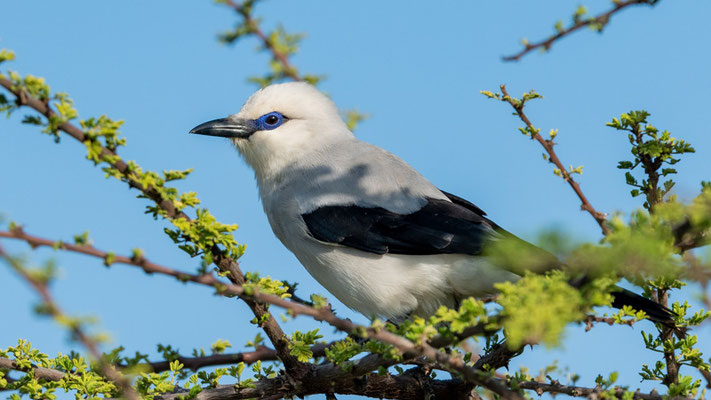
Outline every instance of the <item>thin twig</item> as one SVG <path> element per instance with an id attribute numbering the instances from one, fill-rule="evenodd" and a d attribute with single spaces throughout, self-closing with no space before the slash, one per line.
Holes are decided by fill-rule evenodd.
<path id="1" fill-rule="evenodd" d="M 117 385 L 128 400 L 140 400 L 140 396 L 131 385 L 131 382 L 117 371 L 111 364 L 107 363 L 99 349 L 98 344 L 84 332 L 79 323 L 75 324 L 70 324 L 69 328 L 74 338 L 82 344 L 89 352 L 94 359 L 99 363 L 99 367 L 105 377 Z M 54 300 L 45 282 L 40 281 L 27 272 L 23 266 L 14 258 L 4 251 L 0 245 L 0 258 L 4 259 L 11 268 L 36 291 L 44 303 L 45 309 L 55 320 L 68 320 L 67 315 L 62 311 Z"/>
<path id="2" fill-rule="evenodd" d="M 593 315 L 589 315 L 581 322 L 585 323 L 585 331 L 590 331 L 593 327 L 595 323 L 604 323 L 611 326 L 616 324 L 619 325 L 624 325 L 633 326 L 638 320 L 634 318 L 631 318 L 623 320 L 616 319 L 612 317 L 601 317 Z"/>
<path id="3" fill-rule="evenodd" d="M 294 67 L 290 63 L 287 55 L 279 51 L 269 37 L 261 30 L 257 21 L 252 16 L 249 9 L 237 3 L 233 0 L 227 0 L 223 2 L 230 7 L 242 17 L 246 26 L 248 27 L 250 32 L 251 32 L 259 38 L 266 49 L 270 51 L 274 59 L 278 61 L 282 66 L 285 75 L 297 81 L 303 80 Z"/>
<path id="4" fill-rule="evenodd" d="M 612 16 L 617 13 L 630 6 L 637 5 L 647 5 L 654 6 L 659 0 L 638 0 L 618 1 L 614 2 L 615 6 L 606 12 L 594 17 L 583 19 L 549 37 L 546 39 L 536 43 L 526 43 L 521 51 L 513 55 L 501 57 L 503 61 L 517 61 L 525 55 L 534 50 L 541 48 L 549 50 L 554 43 L 559 40 L 588 25 L 599 26 L 600 31 L 607 24 Z"/>
<path id="5" fill-rule="evenodd" d="M 213 273 L 199 274 L 194 274 L 188 273 L 149 261 L 148 259 L 142 256 L 138 257 L 132 257 L 115 254 L 107 251 L 101 250 L 89 244 L 73 244 L 62 241 L 53 241 L 49 239 L 25 233 L 22 226 L 17 226 L 12 229 L 6 231 L 0 230 L 0 238 L 15 239 L 26 242 L 31 248 L 46 247 L 50 247 L 54 249 L 68 251 L 95 257 L 103 260 L 105 264 L 121 264 L 135 266 L 141 268 L 145 273 L 150 274 L 154 273 L 173 277 L 182 282 L 193 282 L 213 287 L 219 290 L 226 282 L 220 281 Z M 291 300 L 311 306 L 312 304 L 302 299 L 295 300 L 293 295 Z M 229 296 L 234 296 L 230 293 L 220 293 Z"/>
<path id="6" fill-rule="evenodd" d="M 102 260 L 106 263 L 109 258 L 112 260 L 112 264 L 124 264 L 138 267 L 148 274 L 156 273 L 171 276 L 182 281 L 189 281 L 215 287 L 225 282 L 220 281 L 211 273 L 201 275 L 185 273 L 150 261 L 144 257 L 131 257 L 119 255 L 115 255 L 109 252 L 98 249 L 89 244 L 84 244 L 78 245 L 60 241 L 54 241 L 37 236 L 26 234 L 20 225 L 13 229 L 6 231 L 0 231 L 0 238 L 4 238 L 21 240 L 25 242 L 33 248 L 42 247 L 48 247 L 82 254 L 96 257 Z"/>
<path id="7" fill-rule="evenodd" d="M 183 272 L 150 261 L 144 257 L 138 259 L 119 255 L 112 255 L 114 264 L 121 264 L 139 267 L 148 274 L 159 274 L 173 277 L 183 282 L 191 282 L 210 287 L 215 289 L 217 293 L 229 297 L 242 296 L 244 291 L 241 286 L 218 280 L 213 274 L 206 274 L 200 275 Z M 105 261 L 109 253 L 88 244 L 78 245 L 55 241 L 26 233 L 22 228 L 18 226 L 11 230 L 5 231 L 0 230 L 0 238 L 14 239 L 23 241 L 34 248 L 45 246 L 67 251 L 75 252 L 95 257 Z M 461 341 L 473 336 L 496 332 L 496 329 L 489 326 L 497 326 L 497 318 L 490 318 L 486 324 L 480 324 L 466 328 L 454 338 L 436 336 L 427 343 L 433 347 L 440 348 L 451 344 L 455 341 Z M 324 308 L 315 309 L 312 305 L 302 302 L 294 302 L 290 297 L 288 301 L 277 296 L 259 293 L 254 297 L 260 297 L 264 303 L 275 304 L 271 301 L 277 299 L 281 302 L 295 303 L 312 310 L 322 313 Z M 316 356 L 320 355 L 323 350 L 313 347 L 318 350 Z"/>
<path id="8" fill-rule="evenodd" d="M 588 212 L 596 221 L 600 227 L 604 235 L 608 235 L 610 231 L 606 224 L 606 215 L 596 210 L 584 194 L 578 182 L 573 179 L 570 173 L 568 173 L 564 165 L 560 160 L 554 149 L 555 143 L 551 140 L 544 139 L 540 133 L 538 133 L 536 129 L 523 111 L 524 101 L 516 102 L 509 96 L 506 87 L 503 83 L 500 87 L 503 96 L 503 100 L 509 103 L 514 109 L 519 117 L 532 132 L 532 138 L 539 142 L 547 153 L 549 161 L 555 165 L 561 172 L 565 180 L 575 192 L 581 202 L 581 209 Z"/>
<path id="9" fill-rule="evenodd" d="M 279 359 L 276 350 L 267 347 L 261 346 L 255 350 L 250 352 L 246 352 L 219 354 L 199 357 L 190 357 L 180 356 L 175 359 L 189 369 L 194 371 L 203 368 L 212 366 L 236 364 L 242 362 L 249 365 L 258 361 L 276 361 Z M 170 371 L 170 361 L 155 361 L 151 362 L 138 364 L 138 366 L 146 365 L 154 372 Z M 314 357 L 321 357 L 325 355 L 325 350 L 332 344 L 317 344 L 310 347 Z M 119 367 L 125 367 L 120 364 Z"/>
<path id="10" fill-rule="evenodd" d="M 564 394 L 575 397 L 601 398 L 598 396 L 603 393 L 609 393 L 609 391 L 600 387 L 590 388 L 560 384 L 559 382 L 545 383 L 533 381 L 525 381 L 523 382 L 518 382 L 518 386 L 523 389 L 532 390 L 536 392 L 540 395 L 544 393 L 560 394 Z M 635 400 L 661 400 L 665 398 L 654 390 L 651 393 L 644 393 L 635 390 L 632 398 Z M 615 396 L 620 399 L 625 398 L 627 391 L 621 388 L 613 388 L 612 390 Z M 675 399 L 684 399 L 682 396 Z"/>

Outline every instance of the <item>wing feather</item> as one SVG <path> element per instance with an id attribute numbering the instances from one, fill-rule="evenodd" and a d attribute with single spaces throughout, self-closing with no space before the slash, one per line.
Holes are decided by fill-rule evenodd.
<path id="1" fill-rule="evenodd" d="M 341 206 L 324 206 L 302 216 L 311 235 L 318 240 L 342 245 L 377 254 L 409 254 L 416 255 L 439 254 L 464 254 L 477 255 L 481 253 L 485 243 L 497 234 L 498 226 L 486 218 L 480 208 L 457 197 L 458 202 L 429 198 L 427 204 L 418 211 L 408 214 L 398 214 L 379 207 L 363 207 L 355 205 Z"/>

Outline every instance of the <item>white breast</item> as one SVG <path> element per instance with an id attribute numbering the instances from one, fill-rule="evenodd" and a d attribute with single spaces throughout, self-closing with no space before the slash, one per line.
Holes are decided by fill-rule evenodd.
<path id="1" fill-rule="evenodd" d="M 318 282 L 347 306 L 369 317 L 375 316 L 395 321 L 401 320 L 412 314 L 423 316 L 431 315 L 442 305 L 453 307 L 459 300 L 472 296 L 477 297 L 493 293 L 493 283 L 509 280 L 517 280 L 518 276 L 495 267 L 481 257 L 454 254 L 422 255 L 374 254 L 338 245 L 325 244 L 310 238 L 296 243 L 284 242 Z"/>

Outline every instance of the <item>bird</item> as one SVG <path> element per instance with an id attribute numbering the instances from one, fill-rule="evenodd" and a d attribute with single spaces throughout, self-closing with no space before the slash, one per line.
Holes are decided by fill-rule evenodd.
<path id="1" fill-rule="evenodd" d="M 346 306 L 370 318 L 383 318 L 398 324 L 414 315 L 425 317 L 432 315 L 442 306 L 457 307 L 463 299 L 495 294 L 495 283 L 521 279 L 521 273 L 497 264 L 485 251 L 495 242 L 506 239 L 535 250 L 556 269 L 563 265 L 556 257 L 508 232 L 489 219 L 484 211 L 469 201 L 440 189 L 400 158 L 382 148 L 357 139 L 344 122 L 334 102 L 311 84 L 296 81 L 269 85 L 255 92 L 236 114 L 203 123 L 192 129 L 190 133 L 228 138 L 254 172 L 262 205 L 274 234 L 320 284 Z M 669 310 L 659 304 L 625 289 L 618 289 L 613 294 L 613 306 L 620 308 L 625 305 L 645 311 L 654 322 L 670 323 L 673 316 Z"/>

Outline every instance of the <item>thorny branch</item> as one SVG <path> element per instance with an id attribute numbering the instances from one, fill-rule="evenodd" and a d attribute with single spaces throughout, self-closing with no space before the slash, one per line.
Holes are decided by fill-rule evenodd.
<path id="1" fill-rule="evenodd" d="M 134 260 L 128 257 L 123 257 L 127 260 L 119 260 L 118 255 L 115 262 L 119 262 L 127 264 L 139 266 L 147 272 L 157 272 L 163 274 L 170 275 L 182 280 L 187 280 L 212 286 L 225 293 L 229 292 L 226 288 L 230 287 L 234 290 L 233 295 L 239 296 L 247 302 L 256 314 L 255 307 L 261 304 L 253 301 L 264 302 L 281 306 L 290 310 L 296 315 L 300 313 L 311 316 L 318 320 L 324 321 L 345 331 L 365 328 L 352 324 L 350 321 L 337 318 L 334 314 L 330 313 L 334 320 L 326 313 L 321 320 L 298 306 L 305 307 L 303 304 L 298 304 L 278 298 L 277 296 L 271 296 L 258 293 L 254 295 L 246 295 L 242 292 L 238 293 L 241 288 L 238 276 L 234 273 L 236 272 L 241 276 L 237 262 L 233 260 L 215 258 L 217 264 L 221 266 L 228 265 L 227 271 L 230 272 L 230 280 L 234 283 L 231 285 L 222 283 L 213 276 L 195 275 L 190 275 L 154 264 L 142 259 Z M 403 339 L 398 336 L 381 338 L 376 337 L 378 332 L 373 332 L 370 328 L 366 328 L 368 331 L 368 336 L 387 342 L 390 340 L 396 340 L 392 344 L 399 348 L 404 352 L 411 352 L 417 354 L 427 355 L 446 365 L 451 369 L 455 370 L 461 373 L 469 382 L 481 384 L 491 389 L 505 398 L 520 398 L 517 393 L 509 391 L 506 382 L 481 375 L 477 370 L 468 367 L 455 358 L 449 356 L 427 344 L 415 345 Z M 266 48 L 270 50 L 275 58 L 284 66 L 285 74 L 296 80 L 302 80 L 294 68 L 290 66 L 287 56 L 279 52 L 259 28 L 254 19 L 237 4 L 231 0 L 225 2 L 232 7 L 245 18 L 245 23 L 249 25 L 254 32 L 264 43 Z M 534 390 L 539 393 L 545 392 L 556 393 L 562 393 L 574 396 L 587 396 L 594 395 L 600 392 L 600 388 L 585 388 L 562 385 L 555 383 L 549 384 L 534 382 L 522 382 L 517 384 L 524 389 Z M 159 204 L 168 214 L 172 218 L 183 218 L 188 219 L 187 215 L 173 209 L 172 213 L 168 210 L 173 207 L 172 202 L 164 202 L 167 204 L 161 204 L 162 199 L 158 193 L 156 198 L 150 196 L 151 187 L 142 188 L 136 181 L 131 181 L 129 185 L 142 191 Z M 604 222 L 605 219 L 604 214 L 599 213 L 593 209 L 590 204 L 589 209 L 585 207 L 587 201 L 580 190 L 578 185 L 569 177 L 565 178 L 577 193 L 583 204 L 582 208 L 589 212 L 597 220 L 605 234 L 607 234 Z M 566 170 L 559 161 L 556 163 L 554 160 L 553 142 L 545 140 L 539 135 L 535 138 L 541 143 L 551 157 L 551 160 L 564 174 Z M 372 382 L 380 382 L 395 381 L 410 378 L 404 375 L 394 376 L 387 375 L 383 377 L 371 374 L 368 378 L 368 386 Z M 233 386 L 229 386 L 232 392 L 225 391 L 226 398 L 256 397 L 255 394 L 261 396 L 267 393 L 261 389 L 252 392 L 239 394 L 235 393 Z M 106 259 L 106 252 L 102 255 L 84 251 L 86 246 L 78 246 L 62 243 L 61 247 L 65 249 L 99 257 Z M 433 384 L 452 390 L 464 384 L 460 381 L 452 380 L 454 381 L 434 381 Z M 650 394 L 635 393 L 634 399 L 653 400 L 660 399 L 660 396 L 654 392 Z M 217 364 L 207 364 L 211 362 L 218 362 L 219 357 L 215 356 L 209 356 L 214 358 L 209 360 L 207 356 L 200 360 L 194 360 L 198 363 L 205 363 L 203 364 L 195 364 L 196 368 L 209 365 L 219 365 Z M 258 358 L 263 360 L 272 357 L 276 358 L 276 354 L 273 349 L 261 348 L 252 353 L 256 353 L 263 351 L 264 358 Z M 632 4 L 650 3 L 650 0 L 636 0 L 638 1 L 618 2 L 618 5 L 626 3 L 625 7 Z M 39 102 L 47 109 L 44 112 L 37 108 L 31 105 L 30 106 L 41 112 L 44 116 L 48 116 L 53 112 L 45 103 Z M 521 118 L 531 128 L 530 122 L 523 113 L 522 109 L 516 110 Z M 13 92 L 18 98 L 18 103 L 23 103 L 23 105 L 28 105 L 26 97 L 21 96 Z M 75 136 L 70 132 L 65 129 L 64 125 L 74 127 L 70 124 L 63 124 L 60 128 L 74 137 L 78 140 L 83 141 L 79 136 Z M 214 396 L 206 391 L 205 396 L 211 398 L 222 398 L 218 395 Z M 527 45 L 527 49 L 514 59 L 518 59 L 530 50 Z M 319 313 L 323 313 L 324 309 L 315 309 L 311 307 L 306 307 Z M 620 390 L 614 394 L 621 398 L 624 391 L 620 389 Z M 230 356 L 234 357 L 236 355 L 221 355 L 226 359 Z M 3 359 L 0 359 L 0 368 L 3 368 Z M 82 131 L 77 129 L 78 135 L 83 135 Z M 234 359 L 226 361 L 228 362 L 240 362 Z M 93 247 L 88 246 L 90 251 L 96 251 Z M 502 91 L 506 96 L 505 87 L 502 86 Z M 185 363 L 190 359 L 184 358 L 182 362 Z M 123 172 L 118 166 L 114 165 L 118 170 Z M 108 149 L 103 149 L 103 151 L 113 152 Z M 7 232 L 0 232 L 1 237 Z M 52 246 L 54 242 L 50 244 L 39 244 Z M 294 308 L 286 305 L 286 304 L 294 305 Z M 243 353 L 243 357 L 251 353 Z M 188 368 L 192 368 L 189 364 L 185 364 Z M 4 86 L 12 92 L 7 86 L 0 82 Z M 267 332 L 271 340 L 273 335 L 271 335 Z M 155 367 L 161 367 L 156 362 Z M 570 29 L 569 33 L 577 29 Z M 450 390 L 443 393 L 452 393 Z M 119 166 L 123 161 L 118 161 Z M 219 288 L 225 288 L 224 292 Z M 5 236 L 11 237 L 20 238 L 15 236 Z M 275 322 L 276 327 L 281 330 Z M 288 387 L 291 383 L 284 385 Z M 550 44 L 544 47 L 549 48 Z M 345 393 L 339 390 L 338 393 Z M 601 220 L 597 218 L 601 215 Z M 242 358 L 247 363 L 247 359 Z M 403 387 L 403 385 L 398 385 L 398 387 Z M 400 341 L 406 341 L 402 344 Z M 201 398 L 203 394 L 197 397 Z M 546 146 L 546 141 L 549 146 Z M 76 248 L 69 248 L 72 246 Z"/>
<path id="2" fill-rule="evenodd" d="M 236 364 L 243 362 L 248 365 L 258 361 L 278 361 L 278 356 L 275 350 L 260 345 L 256 350 L 247 352 L 220 354 L 215 354 L 207 356 L 191 357 L 180 356 L 175 359 L 185 366 L 185 368 L 195 371 L 202 368 L 212 366 Z M 63 377 L 64 373 L 57 370 L 37 366 L 33 366 L 36 378 L 54 381 L 58 381 Z M 137 367 L 148 366 L 152 372 L 161 372 L 170 370 L 170 361 L 157 361 L 137 364 Z M 8 369 L 26 372 L 21 368 L 12 360 L 0 357 L 0 369 Z M 331 344 L 317 344 L 311 347 L 314 357 L 323 357 L 325 354 L 325 349 Z M 126 365 L 115 365 L 119 368 L 126 368 Z"/>
<path id="3" fill-rule="evenodd" d="M 255 382 L 255 388 L 245 387 L 237 388 L 233 385 L 223 385 L 201 391 L 196 398 L 203 400 L 266 398 L 272 396 L 279 398 L 296 395 L 300 396 L 323 393 L 358 394 L 372 397 L 419 400 L 425 397 L 425 392 L 417 380 L 417 369 L 411 369 L 400 375 L 387 375 L 368 374 L 385 360 L 377 356 L 371 355 L 355 361 L 351 370 L 346 372 L 340 365 L 324 364 L 315 367 L 312 376 L 309 380 L 293 382 L 283 375 L 270 379 L 265 378 Z M 470 386 L 457 379 L 452 380 L 436 380 L 431 382 L 431 389 L 437 399 L 463 398 Z M 67 373 L 57 370 L 33 366 L 35 379 L 58 381 L 64 378 Z M 19 368 L 13 360 L 0 357 L 0 367 L 25 372 L 28 370 Z M 164 394 L 156 398 L 166 400 L 176 400 L 186 395 L 178 389 L 174 394 Z"/>
<path id="4" fill-rule="evenodd" d="M 33 364 L 32 368 L 34 371 L 34 375 L 37 379 L 41 379 L 49 381 L 58 381 L 62 379 L 65 375 L 65 373 L 61 371 L 49 368 L 40 367 Z M 13 360 L 6 358 L 0 357 L 0 369 L 17 370 L 15 371 L 28 372 L 22 368 Z"/>
<path id="5" fill-rule="evenodd" d="M 100 258 L 107 264 L 110 258 L 113 263 L 130 265 L 139 267 L 148 274 L 155 273 L 171 276 L 182 281 L 189 281 L 216 287 L 224 283 L 220 281 L 211 273 L 201 275 L 184 273 L 180 271 L 154 263 L 143 257 L 131 257 L 119 255 L 113 255 L 106 251 L 100 250 L 89 244 L 78 245 L 59 241 L 54 241 L 25 233 L 22 227 L 18 226 L 13 229 L 6 231 L 0 231 L 0 238 L 18 239 L 24 241 L 33 248 L 42 247 L 47 247 L 74 252 Z"/>
<path id="6" fill-rule="evenodd" d="M 278 296 L 257 292 L 246 294 L 244 288 L 240 285 L 230 284 L 218 281 L 213 275 L 197 275 L 184 273 L 149 262 L 145 262 L 139 265 L 147 272 L 154 272 L 172 276 L 184 281 L 189 281 L 214 287 L 221 294 L 231 296 L 237 296 L 249 302 L 262 304 L 266 303 L 286 309 L 293 315 L 307 315 L 318 321 L 325 322 L 346 333 L 354 333 L 395 346 L 407 359 L 424 356 L 440 364 L 449 370 L 463 375 L 466 381 L 486 387 L 506 399 L 519 399 L 519 396 L 504 386 L 483 374 L 478 370 L 466 365 L 461 358 L 449 355 L 436 349 L 433 345 L 426 343 L 415 344 L 404 338 L 383 329 L 376 329 L 355 324 L 349 320 L 337 317 L 328 307 L 314 308 L 287 300 Z M 15 232 L 3 232 L 0 236 L 24 240 L 33 245 L 38 246 L 43 245 L 47 246 L 54 242 L 28 235 L 16 229 Z M 107 253 L 86 245 L 80 246 L 72 245 L 66 250 L 77 251 L 104 259 Z M 134 261 L 127 258 L 116 256 L 115 260 L 121 259 L 123 264 L 136 265 Z M 434 337 L 431 342 L 437 344 L 447 344 L 440 338 Z M 467 330 L 466 334 L 472 334 L 483 328 L 475 327 Z M 303 373 L 301 378 L 305 379 Z"/>
<path id="7" fill-rule="evenodd" d="M 606 224 L 606 215 L 596 210 L 584 194 L 577 181 L 574 180 L 570 173 L 567 172 L 566 168 L 560 160 L 554 149 L 555 143 L 552 139 L 544 139 L 542 135 L 538 132 L 524 112 L 524 101 L 516 102 L 510 97 L 506 89 L 506 85 L 499 85 L 503 96 L 502 100 L 508 102 L 514 109 L 519 117 L 533 133 L 531 137 L 541 144 L 548 155 L 548 160 L 555 165 L 561 172 L 565 181 L 569 184 L 581 201 L 581 209 L 588 212 L 596 221 L 600 227 L 604 235 L 608 235 L 610 231 Z"/>
<path id="8" fill-rule="evenodd" d="M 189 369 L 195 371 L 202 368 L 212 366 L 236 364 L 243 362 L 248 365 L 258 361 L 278 361 L 278 356 L 275 350 L 260 345 L 256 350 L 248 352 L 217 354 L 206 356 L 190 357 L 180 356 L 175 359 Z M 138 365 L 148 365 L 153 372 L 160 372 L 170 370 L 170 361 L 156 361 Z M 330 345 L 326 344 L 316 344 L 310 348 L 314 357 L 321 357 L 325 355 L 325 349 Z"/>
<path id="9" fill-rule="evenodd" d="M 555 143 L 552 139 L 544 139 L 540 133 L 532 124 L 524 112 L 525 99 L 518 100 L 510 97 L 504 85 L 500 85 L 502 95 L 499 99 L 498 95 L 488 95 L 507 102 L 512 106 L 521 120 L 525 123 L 532 138 L 538 141 L 544 148 L 548 155 L 548 160 L 555 165 L 578 196 L 582 203 L 581 208 L 590 213 L 600 226 L 604 235 L 608 235 L 610 231 L 605 222 L 606 218 L 605 214 L 596 211 L 583 193 L 579 185 L 561 163 L 554 150 Z M 679 250 L 683 251 L 705 244 L 707 240 L 708 232 L 693 232 L 691 221 L 674 228 L 674 234 L 677 239 L 675 245 Z M 680 365 L 676 360 L 674 349 L 665 349 L 664 356 L 667 372 L 664 383 L 668 385 L 678 383 L 679 369 Z M 662 200 L 656 193 L 656 187 L 659 176 L 656 172 L 658 166 L 652 165 L 653 161 L 648 156 L 642 160 L 652 185 L 652 190 L 655 195 L 647 197 L 650 210 Z M 605 322 L 609 324 L 615 323 L 614 319 L 589 316 L 585 319 L 586 331 L 592 327 L 593 322 Z M 664 307 L 668 307 L 667 290 L 655 290 L 654 300 Z M 661 338 L 665 341 L 671 340 L 674 333 L 673 329 L 664 326 L 660 332 Z M 711 375 L 707 371 L 699 370 L 711 388 Z M 636 321 L 632 319 L 624 322 L 631 326 Z M 705 294 L 705 301 L 707 306 L 711 305 L 707 295 Z M 640 134 L 636 132 L 638 145 L 641 144 Z M 702 282 L 704 294 L 706 290 L 704 282 L 708 282 L 708 278 Z"/>
<path id="10" fill-rule="evenodd" d="M 548 51 L 555 42 L 586 26 L 594 27 L 599 32 L 608 24 L 611 17 L 615 14 L 630 6 L 637 5 L 645 5 L 654 6 L 659 0 L 630 0 L 626 1 L 618 0 L 614 0 L 614 7 L 606 12 L 594 17 L 587 18 L 579 20 L 567 28 L 559 29 L 557 33 L 540 42 L 524 44 L 524 49 L 517 53 L 509 56 L 502 57 L 502 61 L 517 61 L 530 52 L 540 48 Z"/>
<path id="11" fill-rule="evenodd" d="M 302 314 L 309 315 L 320 321 L 324 321 L 346 332 L 366 331 L 368 337 L 395 345 L 404 353 L 413 357 L 421 354 L 463 374 L 467 381 L 478 383 L 501 394 L 506 398 L 516 398 L 513 393 L 508 391 L 505 382 L 481 375 L 477 368 L 482 366 L 480 362 L 473 368 L 465 366 L 461 360 L 447 355 L 426 344 L 416 345 L 398 336 L 385 331 L 378 332 L 372 329 L 356 325 L 349 321 L 338 318 L 325 308 L 317 309 L 288 301 L 276 296 L 257 293 L 253 297 L 290 310 L 295 315 Z M 256 352 L 246 353 L 239 355 L 218 355 L 201 358 L 180 358 L 181 362 L 191 369 L 228 362 L 249 361 L 253 359 L 269 360 L 276 356 L 272 349 L 261 349 Z M 600 390 L 595 388 L 584 388 L 559 385 L 525 382 L 519 384 L 521 388 L 544 392 L 563 393 L 573 395 L 574 390 L 580 396 L 585 396 Z M 372 390 L 383 390 L 383 379 L 390 384 L 403 381 L 404 377 L 393 377 L 383 378 L 372 374 L 368 379 L 366 388 L 362 391 L 356 392 L 345 383 L 341 384 L 341 390 L 337 393 L 356 393 L 366 394 Z M 260 382 L 257 387 L 257 392 L 263 395 L 284 393 L 295 390 L 300 393 L 315 393 L 302 384 L 297 388 L 287 387 L 284 382 Z M 226 392 L 220 388 L 212 390 L 208 390 L 197 398 L 223 399 L 233 399 L 254 397 L 255 392 L 249 389 L 242 389 L 236 392 Z M 17 228 L 14 232 L 0 232 L 0 237 L 8 237 L 23 240 L 34 246 L 51 246 L 54 242 L 26 234 Z M 67 245 L 59 247 L 66 250 L 79 252 L 101 258 L 105 257 L 106 253 L 87 245 Z M 181 273 L 149 262 L 144 262 L 142 266 L 148 272 L 155 272 L 176 277 Z M 447 393 L 457 390 L 461 391 L 461 382 L 455 384 L 451 381 L 433 381 L 433 385 Z M 221 292 L 228 295 L 243 295 L 242 287 L 222 283 Z M 194 282 L 210 285 L 210 280 L 196 279 L 200 276 L 186 274 L 181 277 Z M 635 398 L 648 400 L 662 398 L 657 395 L 636 393 Z M 324 369 L 318 369 L 304 378 L 314 379 L 324 373 Z M 130 258 L 116 256 L 116 262 L 135 265 Z M 494 360 L 490 357 L 479 359 L 485 363 L 500 366 L 500 362 Z M 510 351 L 500 352 L 495 351 L 496 354 L 503 354 L 502 360 L 506 360 L 512 355 Z M 156 371 L 164 370 L 161 363 L 150 363 Z M 400 398 L 410 398 L 399 393 Z M 597 322 L 609 322 L 598 318 Z M 368 389 L 371 384 L 374 389 Z M 210 275 L 210 279 L 217 279 Z"/>
<path id="12" fill-rule="evenodd" d="M 532 390 L 541 396 L 543 393 L 560 394 L 564 394 L 575 397 L 587 397 L 592 399 L 601 398 L 608 398 L 599 396 L 604 393 L 610 393 L 610 390 L 606 390 L 600 387 L 590 388 L 561 384 L 555 381 L 548 383 L 532 381 L 518 382 L 518 386 L 522 389 Z M 650 393 L 643 393 L 635 390 L 632 398 L 635 400 L 661 400 L 665 398 L 654 390 Z M 627 399 L 625 395 L 626 391 L 620 388 L 611 389 L 613 395 L 620 399 Z"/>
<path id="13" fill-rule="evenodd" d="M 585 331 L 590 331 L 595 323 L 603 323 L 607 324 L 611 326 L 616 324 L 619 325 L 625 325 L 632 326 L 639 320 L 632 318 L 620 321 L 614 318 L 610 317 L 601 317 L 593 315 L 588 315 L 583 321 L 585 324 Z"/>
<path id="14" fill-rule="evenodd" d="M 82 344 L 99 364 L 99 367 L 105 377 L 116 384 L 121 390 L 128 400 L 140 400 L 140 397 L 132 386 L 130 381 L 104 360 L 97 344 L 92 338 L 87 335 L 78 323 L 68 325 L 74 338 Z M 0 256 L 10 267 L 13 270 L 35 290 L 42 300 L 46 312 L 57 320 L 68 320 L 66 314 L 62 311 L 54 300 L 48 288 L 46 283 L 34 277 L 26 271 L 19 261 L 11 256 L 0 246 Z"/>
<path id="15" fill-rule="evenodd" d="M 257 319 L 261 321 L 260 326 L 265 332 L 277 351 L 287 371 L 297 376 L 305 371 L 306 367 L 294 356 L 290 354 L 288 342 L 282 329 L 263 304 L 257 303 L 250 299 L 245 300 Z M 176 209 L 172 201 L 164 198 L 158 190 L 151 186 L 145 186 L 139 182 L 135 174 L 124 161 L 117 157 L 115 151 L 102 146 L 101 154 L 109 157 L 111 165 L 128 179 L 129 186 L 139 190 L 158 205 L 166 214 L 167 218 L 191 220 L 186 214 Z M 58 117 L 56 113 L 48 104 L 32 96 L 22 89 L 15 87 L 11 80 L 0 78 L 0 85 L 14 95 L 18 105 L 30 107 L 49 119 Z M 239 263 L 235 260 L 224 255 L 217 245 L 213 245 L 211 251 L 215 265 L 222 271 L 226 273 L 229 280 L 236 285 L 241 285 L 245 283 L 245 278 L 239 267 Z M 58 126 L 60 130 L 82 143 L 87 139 L 82 129 L 68 122 L 65 122 Z"/>
<path id="16" fill-rule="evenodd" d="M 654 212 L 654 207 L 664 200 L 658 196 L 657 189 L 657 184 L 659 176 L 656 171 L 656 168 L 652 165 L 654 161 L 648 154 L 642 154 L 640 157 L 645 169 L 645 173 L 648 175 L 651 187 L 650 193 L 646 195 L 650 213 Z M 680 363 L 676 360 L 675 349 L 672 347 L 664 346 L 663 356 L 666 367 L 666 374 L 662 383 L 668 386 L 679 383 L 679 375 Z M 652 290 L 652 299 L 665 308 L 669 306 L 669 294 L 667 289 L 658 288 Z M 661 326 L 659 333 L 661 339 L 666 343 L 673 341 L 674 329 L 667 326 Z M 641 134 L 637 131 L 635 135 L 638 145 L 642 144 Z"/>
<path id="17" fill-rule="evenodd" d="M 191 282 L 214 288 L 218 294 L 230 297 L 241 296 L 244 291 L 241 286 L 221 281 L 212 274 L 197 275 L 180 271 L 150 261 L 144 257 L 136 258 L 118 255 L 112 255 L 113 263 L 140 267 L 143 271 L 149 274 L 159 274 L 173 277 L 183 282 Z M 92 256 L 104 260 L 109 256 L 109 252 L 104 251 L 88 244 L 77 245 L 56 241 L 25 233 L 20 226 L 8 231 L 0 231 L 0 238 L 14 239 L 24 241 L 33 248 L 45 246 Z M 455 339 L 460 341 L 476 335 L 480 335 L 494 332 L 485 325 L 495 325 L 496 319 L 492 317 L 487 324 L 474 325 L 463 330 Z M 311 305 L 301 302 L 295 302 L 291 299 L 287 300 L 277 296 L 259 293 L 258 296 L 265 296 L 264 303 L 275 304 L 268 299 L 277 299 L 281 302 L 298 304 L 309 309 L 321 311 L 328 307 L 316 309 Z M 452 344 L 452 340 L 441 336 L 436 336 L 429 341 L 430 346 L 439 348 Z M 322 352 L 324 350 L 317 347 L 314 351 Z"/>
<path id="18" fill-rule="evenodd" d="M 418 368 L 413 368 L 399 375 L 386 375 L 367 374 L 361 378 L 353 378 L 361 372 L 366 373 L 384 361 L 372 355 L 354 362 L 353 372 L 350 376 L 339 366 L 328 364 L 317 366 L 313 374 L 322 380 L 318 387 L 311 386 L 311 382 L 297 383 L 298 387 L 290 387 L 283 376 L 256 381 L 256 388 L 242 388 L 236 389 L 234 385 L 224 385 L 211 389 L 205 389 L 195 397 L 200 400 L 232 400 L 277 395 L 297 394 L 304 395 L 322 393 L 321 387 L 327 378 L 333 392 L 341 394 L 354 394 L 371 395 L 382 398 L 415 399 L 422 399 L 424 392 L 417 378 Z M 521 389 L 533 391 L 540 395 L 544 393 L 561 394 L 577 397 L 585 397 L 598 396 L 604 392 L 609 393 L 611 391 L 597 387 L 591 388 L 578 386 L 564 385 L 554 381 L 548 383 L 535 381 L 510 382 L 498 377 L 496 381 L 503 385 L 514 385 Z M 471 390 L 469 385 L 458 379 L 432 381 L 430 389 L 435 399 L 460 398 Z M 33 366 L 35 378 L 58 382 L 65 376 L 64 372 L 52 369 Z M 650 393 L 635 391 L 632 398 L 636 400 L 662 400 L 663 396 L 654 391 Z M 0 368 L 28 372 L 18 367 L 13 360 L 0 357 Z M 160 395 L 161 400 L 176 400 L 182 393 Z M 612 393 L 618 398 L 623 398 L 626 391 L 620 388 L 613 388 Z"/>

